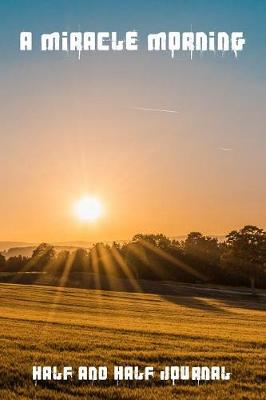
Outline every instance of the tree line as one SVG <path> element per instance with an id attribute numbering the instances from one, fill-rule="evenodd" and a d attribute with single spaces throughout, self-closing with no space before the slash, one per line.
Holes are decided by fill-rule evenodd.
<path id="1" fill-rule="evenodd" d="M 204 235 L 199 232 L 192 232 L 188 234 L 185 240 L 180 241 L 169 238 L 162 234 L 136 234 L 131 241 L 121 244 L 115 242 L 111 245 L 97 243 L 89 249 L 80 248 L 72 252 L 66 250 L 57 252 L 53 245 L 42 243 L 34 249 L 31 257 L 19 256 L 7 258 L 0 254 L 0 272 L 39 272 L 57 275 L 66 276 L 70 279 L 72 274 L 90 273 L 134 280 L 171 280 L 195 283 L 213 283 L 237 286 L 246 286 L 266 288 L 266 232 L 262 229 L 252 225 L 247 225 L 240 229 L 230 232 L 223 241 Z"/>

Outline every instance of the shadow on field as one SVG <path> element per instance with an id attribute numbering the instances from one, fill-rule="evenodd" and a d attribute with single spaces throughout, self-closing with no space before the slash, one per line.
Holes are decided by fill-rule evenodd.
<path id="1" fill-rule="evenodd" d="M 172 296 L 161 296 L 161 298 L 176 305 L 185 307 L 187 308 L 198 309 L 202 311 L 219 313 L 226 314 L 231 313 L 227 310 L 225 310 L 217 305 L 211 304 L 207 301 L 207 299 L 198 298 L 191 296 L 184 295 L 182 296 L 177 296 L 179 295 L 174 296 L 170 295 Z"/>
<path id="2" fill-rule="evenodd" d="M 171 281 L 154 281 L 142 280 L 134 281 L 127 279 L 120 279 L 115 277 L 97 274 L 79 273 L 69 274 L 66 280 L 62 280 L 61 276 L 48 273 L 0 273 L 0 282 L 5 283 L 9 283 L 63 287 L 86 289 L 92 289 L 132 293 L 144 293 L 157 294 L 163 299 L 171 303 L 193 309 L 197 309 L 207 312 L 224 313 L 232 313 L 226 307 L 238 307 L 256 310 L 266 310 L 266 298 L 265 293 L 255 296 L 251 296 L 247 289 L 238 290 L 233 288 L 216 288 L 201 284 L 194 285 Z M 221 301 L 222 308 L 216 304 L 210 303 L 207 299 L 213 299 Z"/>

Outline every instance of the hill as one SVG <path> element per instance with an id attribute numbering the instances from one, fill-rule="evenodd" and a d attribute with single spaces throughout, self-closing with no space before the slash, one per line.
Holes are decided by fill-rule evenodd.
<path id="1" fill-rule="evenodd" d="M 32 246 L 35 244 L 25 242 L 21 242 L 5 241 L 0 241 L 0 251 L 5 251 L 11 248 L 17 247 L 22 248 Z"/>

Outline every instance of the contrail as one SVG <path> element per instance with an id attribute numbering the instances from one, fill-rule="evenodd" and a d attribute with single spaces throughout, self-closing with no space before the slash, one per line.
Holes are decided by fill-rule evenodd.
<path id="1" fill-rule="evenodd" d="M 178 114 L 178 111 L 175 110 L 163 109 L 148 108 L 142 107 L 130 107 L 130 109 L 135 110 L 143 111 L 160 112 L 171 113 Z"/>
<path id="2" fill-rule="evenodd" d="M 230 148 L 221 147 L 218 149 L 222 151 L 229 152 L 233 150 L 234 149 Z"/>

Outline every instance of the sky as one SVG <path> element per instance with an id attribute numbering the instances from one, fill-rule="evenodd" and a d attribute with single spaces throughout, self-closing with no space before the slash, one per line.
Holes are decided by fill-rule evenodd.
<path id="1" fill-rule="evenodd" d="M 162 232 L 171 237 L 198 230 L 206 234 L 223 234 L 247 224 L 254 224 L 266 229 L 266 136 L 265 132 L 266 120 L 266 2 L 262 0 L 208 1 L 191 0 L 159 1 L 82 1 L 10 0 L 0 4 L 1 23 L 0 28 L 0 183 L 1 187 L 0 208 L 0 240 L 25 241 L 69 241 L 79 240 L 96 241 L 129 239 L 136 233 Z M 233 53 L 194 55 L 191 61 L 189 53 L 178 54 L 172 59 L 169 52 L 148 53 L 144 47 L 146 35 L 153 32 L 167 31 L 190 31 L 243 31 L 246 39 L 244 50 L 235 58 Z M 82 54 L 80 61 L 76 54 L 39 52 L 38 43 L 40 33 L 80 31 L 116 31 L 123 37 L 126 31 L 138 30 L 140 38 L 140 50 L 136 52 Z M 100 199 L 104 211 L 97 223 L 80 222 L 73 213 L 73 205 L 86 194 Z M 19 35 L 21 31 L 33 31 L 33 52 L 19 52 Z M 173 109 L 174 113 L 156 111 Z"/>

